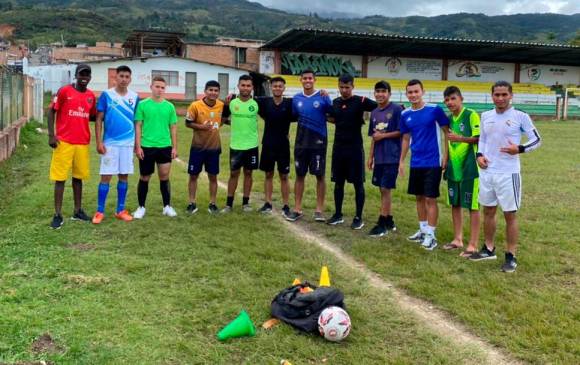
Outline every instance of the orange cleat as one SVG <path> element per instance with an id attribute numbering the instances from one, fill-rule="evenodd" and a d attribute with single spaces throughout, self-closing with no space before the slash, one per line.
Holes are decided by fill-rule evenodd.
<path id="1" fill-rule="evenodd" d="M 132 221 L 133 219 L 133 217 L 129 214 L 127 210 L 124 210 L 120 212 L 115 214 L 115 217 L 120 220 L 122 220 L 126 222 Z"/>
<path id="2" fill-rule="evenodd" d="M 96 212 L 93 217 L 92 219 L 92 223 L 95 224 L 100 224 L 104 218 L 104 214 L 100 212 Z"/>

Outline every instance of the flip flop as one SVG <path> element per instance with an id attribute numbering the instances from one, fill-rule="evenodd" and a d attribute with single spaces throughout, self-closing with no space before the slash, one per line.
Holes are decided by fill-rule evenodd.
<path id="1" fill-rule="evenodd" d="M 459 255 L 459 256 L 464 258 L 468 258 L 473 254 L 477 252 L 478 251 L 464 250 L 466 251 L 462 251 Z"/>
<path id="2" fill-rule="evenodd" d="M 449 243 L 443 246 L 444 251 L 445 250 L 452 250 L 456 249 L 463 248 L 463 245 L 459 245 L 455 243 Z"/>

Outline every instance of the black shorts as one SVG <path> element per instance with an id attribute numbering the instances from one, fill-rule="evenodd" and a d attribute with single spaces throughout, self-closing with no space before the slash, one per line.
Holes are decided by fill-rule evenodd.
<path id="1" fill-rule="evenodd" d="M 364 150 L 362 146 L 350 147 L 345 147 L 335 146 L 332 152 L 331 175 L 331 181 L 336 182 L 344 182 L 345 180 L 350 183 L 357 184 L 365 182 L 365 163 Z"/>
<path id="2" fill-rule="evenodd" d="M 301 177 L 305 176 L 309 171 L 311 175 L 320 176 L 324 176 L 326 167 L 326 147 L 318 149 L 295 149 L 294 152 L 295 165 L 296 175 Z"/>
<path id="3" fill-rule="evenodd" d="M 290 170 L 290 150 L 288 146 L 279 147 L 277 146 L 262 146 L 262 150 L 260 158 L 260 170 L 267 172 L 273 172 L 276 164 L 279 174 L 289 174 Z"/>
<path id="4" fill-rule="evenodd" d="M 396 182 L 398 175 L 399 164 L 375 164 L 373 171 L 372 184 L 378 187 L 386 189 L 396 189 Z"/>
<path id="5" fill-rule="evenodd" d="M 211 175 L 219 175 L 219 169 L 221 149 L 213 150 L 201 149 L 192 147 L 190 150 L 189 162 L 188 167 L 188 173 L 191 175 L 198 175 L 201 171 L 204 166 L 206 172 Z"/>
<path id="6" fill-rule="evenodd" d="M 236 171 L 242 168 L 242 167 L 247 170 L 253 170 L 258 169 L 259 165 L 259 151 L 258 147 L 247 150 L 240 150 L 230 149 L 230 171 Z"/>
<path id="7" fill-rule="evenodd" d="M 162 164 L 171 163 L 172 160 L 171 155 L 172 147 L 171 146 L 167 147 L 142 147 L 143 152 L 144 156 L 143 160 L 139 160 L 139 168 L 141 176 L 148 176 L 154 173 L 156 164 Z"/>
<path id="8" fill-rule="evenodd" d="M 409 176 L 408 194 L 424 196 L 431 198 L 435 198 L 439 197 L 440 193 L 439 189 L 442 173 L 441 167 L 436 167 L 432 168 L 411 168 Z"/>

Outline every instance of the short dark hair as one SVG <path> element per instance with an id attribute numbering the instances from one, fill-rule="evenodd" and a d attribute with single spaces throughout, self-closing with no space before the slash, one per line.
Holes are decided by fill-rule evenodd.
<path id="1" fill-rule="evenodd" d="M 495 82 L 491 89 L 492 95 L 496 87 L 507 87 L 510 94 L 514 93 L 513 92 L 512 86 L 509 82 L 502 80 Z"/>
<path id="2" fill-rule="evenodd" d="M 283 82 L 281 83 L 286 84 L 286 81 L 283 77 L 278 76 L 271 78 L 270 83 L 271 84 L 273 84 L 275 82 Z"/>
<path id="3" fill-rule="evenodd" d="M 157 81 L 160 82 L 166 83 L 166 80 L 161 76 L 154 76 L 152 79 L 152 84 Z"/>
<path id="4" fill-rule="evenodd" d="M 346 84 L 351 83 L 349 84 L 354 84 L 354 77 L 350 74 L 344 74 L 339 77 L 339 83 L 343 83 Z"/>
<path id="5" fill-rule="evenodd" d="M 448 86 L 444 91 L 443 96 L 444 94 L 444 98 L 449 97 L 454 94 L 458 95 L 458 96 L 462 97 L 462 94 L 460 90 L 457 86 Z"/>
<path id="6" fill-rule="evenodd" d="M 129 72 L 127 73 L 132 74 L 132 70 L 127 66 L 125 65 L 121 65 L 116 68 L 116 73 L 125 72 Z"/>
<path id="7" fill-rule="evenodd" d="M 410 79 L 406 85 L 406 88 L 410 86 L 416 85 L 420 85 L 420 86 L 422 90 L 424 89 L 423 84 L 420 80 L 416 79 Z"/>
<path id="8" fill-rule="evenodd" d="M 316 76 L 315 70 L 314 72 L 312 69 L 306 68 L 308 69 L 305 69 L 301 71 L 300 76 L 303 76 L 305 74 L 313 74 L 313 76 Z"/>
<path id="9" fill-rule="evenodd" d="M 239 82 L 242 81 L 252 81 L 253 84 L 253 79 L 250 75 L 246 74 L 244 74 L 239 77 Z"/>
<path id="10" fill-rule="evenodd" d="M 205 89 L 203 90 L 206 90 L 211 87 L 218 87 L 216 88 L 220 89 L 220 85 L 218 81 L 212 80 L 208 81 L 207 81 L 205 85 Z"/>
<path id="11" fill-rule="evenodd" d="M 378 82 L 377 82 L 374 87 L 375 90 L 384 89 L 391 93 L 391 85 L 386 81 L 382 80 Z"/>

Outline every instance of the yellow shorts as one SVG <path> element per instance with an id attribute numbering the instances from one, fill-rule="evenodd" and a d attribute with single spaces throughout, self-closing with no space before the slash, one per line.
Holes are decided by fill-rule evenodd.
<path id="1" fill-rule="evenodd" d="M 89 178 L 89 145 L 71 144 L 59 140 L 57 147 L 53 151 L 50 169 L 50 180 L 57 181 L 67 181 L 69 172 L 72 167 L 72 176 L 75 178 L 84 180 Z"/>

